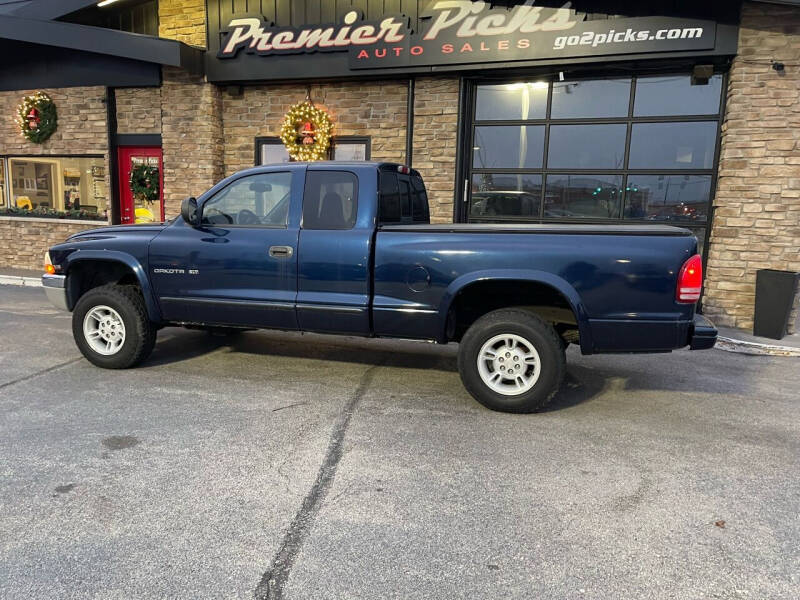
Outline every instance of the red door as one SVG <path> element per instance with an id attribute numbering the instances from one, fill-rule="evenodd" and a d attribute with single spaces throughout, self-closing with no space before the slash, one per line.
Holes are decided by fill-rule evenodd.
<path id="1" fill-rule="evenodd" d="M 164 220 L 162 150 L 160 146 L 141 146 L 131 147 L 118 147 L 119 191 L 121 224 L 157 222 Z"/>

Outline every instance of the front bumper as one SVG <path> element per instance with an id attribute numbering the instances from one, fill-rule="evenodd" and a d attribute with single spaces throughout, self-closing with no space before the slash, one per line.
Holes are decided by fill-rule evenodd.
<path id="1" fill-rule="evenodd" d="M 46 274 L 42 276 L 42 282 L 47 298 L 53 305 L 62 310 L 69 310 L 67 301 L 66 286 L 66 275 L 56 275 Z"/>
<path id="2" fill-rule="evenodd" d="M 715 345 L 718 333 L 712 322 L 703 316 L 695 314 L 690 339 L 690 349 L 695 350 L 710 349 Z"/>

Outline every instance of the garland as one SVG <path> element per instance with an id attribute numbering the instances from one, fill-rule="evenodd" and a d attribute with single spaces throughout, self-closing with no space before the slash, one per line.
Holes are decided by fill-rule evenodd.
<path id="1" fill-rule="evenodd" d="M 308 99 L 292 106 L 285 116 L 280 133 L 280 137 L 291 158 L 300 161 L 316 161 L 326 159 L 331 137 L 332 124 L 328 115 L 325 111 L 314 106 Z"/>
<path id="2" fill-rule="evenodd" d="M 55 104 L 49 96 L 43 92 L 39 91 L 32 95 L 24 97 L 17 110 L 18 114 L 17 123 L 23 136 L 33 143 L 42 143 L 54 133 L 57 127 L 57 113 Z"/>
<path id="3" fill-rule="evenodd" d="M 129 184 L 134 197 L 149 202 L 153 202 L 159 198 L 159 170 L 157 167 L 145 164 L 141 164 L 134 166 L 131 170 Z"/>

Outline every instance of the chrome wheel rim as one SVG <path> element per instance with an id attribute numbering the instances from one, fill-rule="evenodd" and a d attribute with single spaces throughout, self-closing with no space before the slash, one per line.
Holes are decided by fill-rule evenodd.
<path id="1" fill-rule="evenodd" d="M 86 315 L 83 322 L 83 331 L 85 339 L 93 351 L 101 355 L 108 356 L 116 354 L 124 344 L 126 335 L 124 322 L 118 312 L 109 306 L 99 305 L 91 309 Z"/>
<path id="2" fill-rule="evenodd" d="M 541 371 L 541 366 L 539 354 L 533 344 L 523 337 L 516 334 L 501 334 L 491 338 L 483 344 L 478 354 L 477 361 L 478 372 L 485 385 L 494 391 L 503 395 L 514 396 L 522 394 L 533 388 L 538 381 Z"/>

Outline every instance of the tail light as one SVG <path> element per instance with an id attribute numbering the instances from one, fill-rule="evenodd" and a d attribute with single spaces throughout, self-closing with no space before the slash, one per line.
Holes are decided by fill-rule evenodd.
<path id="1" fill-rule="evenodd" d="M 680 303 L 694 303 L 698 301 L 701 295 L 703 278 L 702 267 L 702 260 L 700 255 L 694 255 L 685 262 L 679 273 L 676 292 L 676 300 Z"/>

